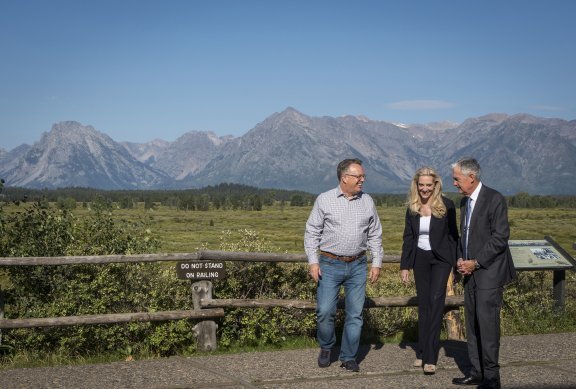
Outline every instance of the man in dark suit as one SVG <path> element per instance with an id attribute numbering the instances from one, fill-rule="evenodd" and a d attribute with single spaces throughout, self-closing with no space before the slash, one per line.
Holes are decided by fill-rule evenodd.
<path id="1" fill-rule="evenodd" d="M 503 287 L 517 276 L 508 245 L 509 229 L 506 200 L 499 192 L 482 184 L 480 180 L 480 165 L 474 158 L 466 158 L 452 164 L 454 185 L 464 197 L 460 202 L 461 216 L 461 237 L 458 247 L 457 271 L 464 276 L 466 329 L 468 352 L 472 368 L 469 376 L 452 379 L 455 385 L 478 385 L 478 388 L 500 388 L 499 359 L 500 337 L 500 313 L 503 300 Z"/>

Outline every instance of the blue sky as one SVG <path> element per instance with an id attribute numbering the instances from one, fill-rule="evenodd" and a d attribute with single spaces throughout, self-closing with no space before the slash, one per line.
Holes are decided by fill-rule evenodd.
<path id="1" fill-rule="evenodd" d="M 242 135 L 269 116 L 290 106 L 310 116 L 364 115 L 373 120 L 414 123 L 449 120 L 458 122 L 497 111 L 576 120 L 576 1 L 486 0 L 480 1 L 458 0 L 364 0 L 205 0 L 0 0 L 0 148 L 9 150 L 23 143 L 33 144 L 58 121 L 72 120 L 91 126 L 119 141 L 146 142 L 157 138 L 173 141 L 188 131 L 212 131 L 218 135 Z"/>

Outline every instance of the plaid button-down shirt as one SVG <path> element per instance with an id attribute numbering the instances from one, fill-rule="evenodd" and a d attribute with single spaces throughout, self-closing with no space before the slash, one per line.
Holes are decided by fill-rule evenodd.
<path id="1" fill-rule="evenodd" d="M 317 197 L 310 215 L 307 221 L 304 238 L 304 245 L 309 264 L 319 263 L 319 250 L 326 251 L 337 255 L 346 256 L 354 255 L 369 249 L 373 267 L 381 267 L 383 258 L 382 237 L 382 226 L 373 200 L 368 194 L 361 192 L 349 200 L 344 195 L 339 187 L 323 193 Z"/>

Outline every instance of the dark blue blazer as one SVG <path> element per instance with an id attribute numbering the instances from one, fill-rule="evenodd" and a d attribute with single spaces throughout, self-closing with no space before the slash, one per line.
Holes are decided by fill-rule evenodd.
<path id="1" fill-rule="evenodd" d="M 457 248 L 459 239 L 458 234 L 458 229 L 456 221 L 456 211 L 453 201 L 443 196 L 442 199 L 447 209 L 446 215 L 441 218 L 431 217 L 430 228 L 430 242 L 432 250 L 437 258 L 455 267 L 457 257 Z M 420 214 L 412 215 L 409 209 L 407 209 L 404 233 L 400 268 L 404 270 L 413 268 L 415 261 L 419 234 L 420 222 Z"/>

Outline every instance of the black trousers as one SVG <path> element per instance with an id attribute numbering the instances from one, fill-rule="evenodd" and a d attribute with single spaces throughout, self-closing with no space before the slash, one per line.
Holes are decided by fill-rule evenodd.
<path id="1" fill-rule="evenodd" d="M 437 364 L 438 356 L 440 345 L 440 335 L 444 310 L 447 283 L 452 267 L 447 263 L 436 258 L 432 251 L 417 249 L 414 268 L 414 276 L 416 285 L 418 302 L 418 345 L 417 356 L 421 358 L 424 364 Z"/>
<path id="2" fill-rule="evenodd" d="M 500 368 L 499 361 L 500 337 L 500 314 L 503 301 L 503 287 L 488 289 L 477 289 L 474 276 L 471 276 L 465 285 L 465 301 L 466 333 L 468 352 L 470 361 L 473 367 L 471 374 L 479 377 L 483 377 L 486 382 L 500 382 L 499 370 Z"/>

